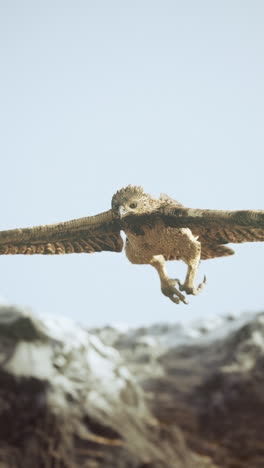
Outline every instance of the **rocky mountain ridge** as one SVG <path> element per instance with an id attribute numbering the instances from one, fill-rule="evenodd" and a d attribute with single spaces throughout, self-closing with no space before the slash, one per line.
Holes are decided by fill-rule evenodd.
<path id="1" fill-rule="evenodd" d="M 14 307 L 1 307 L 0 312 L 0 468 L 37 467 L 172 468 L 247 468 L 264 468 L 264 313 L 220 317 L 198 321 L 187 326 L 160 324 L 123 331 L 111 326 L 92 330 L 63 318 L 40 318 Z"/>

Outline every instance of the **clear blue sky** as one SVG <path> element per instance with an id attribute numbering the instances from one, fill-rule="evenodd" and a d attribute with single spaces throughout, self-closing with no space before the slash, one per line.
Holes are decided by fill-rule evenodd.
<path id="1" fill-rule="evenodd" d="M 11 0 L 0 2 L 0 57 L 1 69 L 0 104 L 1 204 L 0 229 L 5 229 L 57 222 L 98 213 L 109 208 L 112 194 L 118 189 L 128 184 L 143 185 L 146 191 L 156 196 L 162 191 L 190 207 L 222 209 L 264 209 L 263 193 L 264 149 L 263 125 L 264 121 L 264 30 L 263 26 L 264 4 L 261 0 L 184 1 L 130 1 L 48 0 L 44 2 Z M 45 256 L 9 256 L 0 258 L 0 296 L 10 303 L 30 306 L 35 312 L 70 316 L 91 325 L 113 322 L 127 322 L 134 325 L 165 320 L 187 320 L 205 315 L 244 310 L 263 310 L 264 302 L 263 276 L 264 244 L 244 244 L 235 247 L 237 254 L 232 257 L 202 262 L 198 280 L 207 274 L 208 284 L 200 297 L 190 297 L 190 306 L 175 305 L 160 293 L 157 273 L 152 267 L 130 265 L 124 254 L 104 253 L 91 255 Z M 178 262 L 169 262 L 170 276 L 183 278 L 186 267 Z"/>

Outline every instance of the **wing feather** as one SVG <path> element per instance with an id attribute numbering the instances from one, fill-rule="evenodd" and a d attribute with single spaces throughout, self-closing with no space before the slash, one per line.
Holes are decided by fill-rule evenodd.
<path id="1" fill-rule="evenodd" d="M 206 210 L 174 207 L 168 206 L 162 209 L 162 215 L 166 224 L 170 226 L 179 227 L 186 227 L 190 228 L 194 235 L 198 235 L 199 239 L 210 244 L 218 244 L 247 242 L 264 241 L 264 210 L 244 210 L 236 211 Z"/>
<path id="2" fill-rule="evenodd" d="M 212 245 L 202 242 L 201 247 L 201 259 L 204 260 L 213 258 L 226 256 L 233 255 L 234 253 L 235 252 L 231 249 L 223 245 L 219 244 L 214 244 Z"/>
<path id="3" fill-rule="evenodd" d="M 120 226 L 119 222 L 113 215 L 112 210 L 94 216 L 82 218 L 61 223 L 18 229 L 9 230 L 0 232 L 0 255 L 10 254 L 8 255 L 21 254 L 27 255 L 40 254 L 49 255 L 75 253 L 89 253 L 105 251 L 121 252 L 123 247 L 123 241 L 120 232 Z"/>

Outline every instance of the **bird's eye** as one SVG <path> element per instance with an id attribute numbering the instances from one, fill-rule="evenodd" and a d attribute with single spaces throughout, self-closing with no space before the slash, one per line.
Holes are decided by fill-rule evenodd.
<path id="1" fill-rule="evenodd" d="M 137 203 L 134 202 L 132 203 L 128 206 L 132 209 L 136 208 L 137 207 Z"/>

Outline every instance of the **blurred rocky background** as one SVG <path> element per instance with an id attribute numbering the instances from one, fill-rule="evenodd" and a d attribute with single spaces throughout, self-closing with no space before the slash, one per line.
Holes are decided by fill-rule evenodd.
<path id="1" fill-rule="evenodd" d="M 54 317 L 39 318 L 30 312 L 13 307 L 1 306 L 0 314 L 0 468 L 73 468 L 77 467 L 126 468 L 264 468 L 264 313 L 233 315 L 201 320 L 185 326 L 177 324 L 160 324 L 134 329 L 110 326 L 98 329 L 88 329 L 67 319 Z"/>

